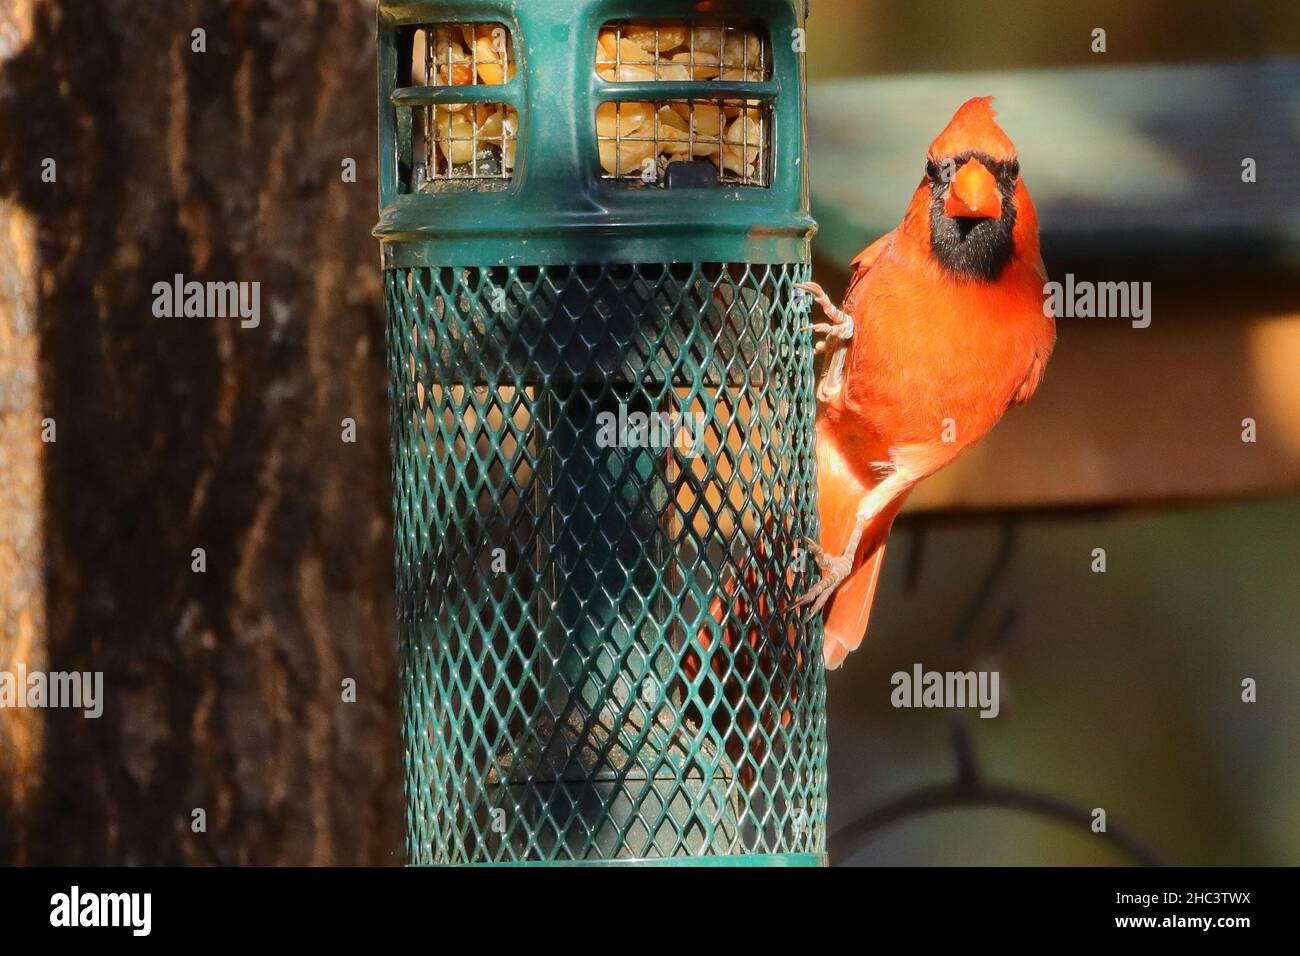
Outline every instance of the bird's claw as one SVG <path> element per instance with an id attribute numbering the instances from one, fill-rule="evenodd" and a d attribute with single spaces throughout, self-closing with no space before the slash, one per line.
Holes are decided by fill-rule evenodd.
<path id="1" fill-rule="evenodd" d="M 846 340 L 851 338 L 853 334 L 853 324 L 851 320 L 834 324 L 826 323 L 815 323 L 801 327 L 800 331 L 808 331 Z M 818 349 L 824 347 L 825 343 L 818 343 Z"/>
<path id="2" fill-rule="evenodd" d="M 807 546 L 809 554 L 813 557 L 822 571 L 826 570 L 828 560 L 825 551 L 817 540 L 811 537 L 805 536 L 804 540 Z"/>
<path id="3" fill-rule="evenodd" d="M 808 280 L 793 283 L 793 287 L 800 290 L 809 293 L 820 305 L 820 300 L 828 298 L 820 285 L 814 281 Z"/>
<path id="4" fill-rule="evenodd" d="M 839 348 L 854 336 L 854 318 L 834 305 L 821 287 L 816 282 L 794 282 L 794 287 L 810 294 L 817 305 L 822 308 L 830 322 L 812 323 L 801 327 L 800 332 L 814 332 L 828 337 L 815 345 L 815 353 L 821 353 L 830 350 L 833 342 L 835 348 Z"/>
<path id="5" fill-rule="evenodd" d="M 839 586 L 847 577 L 852 567 L 852 559 L 846 555 L 828 556 L 818 542 L 808 537 L 807 542 L 809 552 L 825 575 L 806 592 L 792 603 L 795 608 L 809 606 L 810 617 L 819 614 Z"/>

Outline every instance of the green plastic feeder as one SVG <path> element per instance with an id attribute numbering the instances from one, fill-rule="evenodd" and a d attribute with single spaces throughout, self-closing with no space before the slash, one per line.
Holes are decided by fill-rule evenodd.
<path id="1" fill-rule="evenodd" d="M 810 275 L 803 57 L 804 0 L 384 2 L 379 5 L 380 239 L 386 291 L 409 861 L 414 864 L 586 864 L 817 865 L 825 863 L 826 755 L 821 629 L 787 607 L 818 575 L 797 549 L 816 530 L 812 348 L 807 298 L 792 287 Z"/>

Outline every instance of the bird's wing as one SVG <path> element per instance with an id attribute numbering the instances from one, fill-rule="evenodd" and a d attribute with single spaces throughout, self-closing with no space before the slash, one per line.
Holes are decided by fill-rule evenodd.
<path id="1" fill-rule="evenodd" d="M 854 270 L 844 297 L 842 309 L 857 318 L 856 305 L 862 282 L 881 253 L 887 246 L 893 236 L 892 232 L 875 241 L 855 257 L 850 264 Z M 843 388 L 848 347 L 843 343 L 829 351 L 825 368 L 817 389 L 818 402 L 830 403 L 839 396 Z"/>
<path id="2" fill-rule="evenodd" d="M 851 266 L 854 270 L 845 294 L 843 307 L 845 311 L 855 315 L 853 306 L 861 284 L 876 261 L 892 240 L 895 232 L 891 232 L 874 241 L 852 260 Z"/>
<path id="3" fill-rule="evenodd" d="M 1023 380 L 1011 397 L 1010 405 L 1023 405 L 1031 398 L 1037 389 L 1044 375 L 1050 352 L 1035 351 Z"/>

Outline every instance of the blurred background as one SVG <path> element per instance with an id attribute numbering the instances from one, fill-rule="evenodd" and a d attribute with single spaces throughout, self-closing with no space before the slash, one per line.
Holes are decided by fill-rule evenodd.
<path id="1" fill-rule="evenodd" d="M 854 253 L 896 224 L 921 173 L 926 146 L 965 98 L 993 94 L 1039 210 L 1052 278 L 1152 282 L 1152 325 L 1066 317 L 1043 388 L 962 463 L 923 486 L 896 528 L 867 644 L 829 679 L 831 848 L 833 863 L 1300 864 L 1300 383 L 1300 6 L 1278 2 L 931 2 L 812 0 L 808 44 L 816 277 L 837 296 Z M 386 374 L 376 242 L 374 4 L 357 0 L 100 0 L 0 0 L 0 669 L 101 670 L 122 701 L 94 722 L 60 710 L 0 712 L 0 863 L 402 863 L 403 812 L 394 626 Z M 262 281 L 262 335 L 239 334 L 234 322 L 151 322 L 152 282 L 175 274 Z M 998 669 L 1004 706 L 997 720 L 889 706 L 890 674 L 920 663 L 930 670 Z M 1107 838 L 1073 825 L 1096 807 L 1107 810 Z M 207 808 L 207 839 L 192 837 L 191 808 Z M 357 680 L 357 703 L 338 705 L 343 679 Z M 357 442 L 339 442 L 341 419 L 356 420 Z M 191 573 L 193 547 L 206 547 L 207 572 Z M 189 52 L 194 28 L 207 30 L 207 53 Z M 1258 702 L 1242 703 L 1243 679 L 1258 682 Z M 344 160 L 356 159 L 356 182 L 339 177 Z"/>

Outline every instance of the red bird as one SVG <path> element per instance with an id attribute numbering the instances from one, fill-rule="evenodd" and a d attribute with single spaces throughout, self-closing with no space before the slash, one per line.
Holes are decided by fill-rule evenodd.
<path id="1" fill-rule="evenodd" d="M 1015 146 L 995 120 L 991 96 L 968 100 L 930 146 L 926 171 L 898 228 L 869 246 L 858 258 L 841 312 L 815 283 L 803 284 L 831 321 L 810 327 L 829 336 L 817 348 L 830 356 L 818 393 L 817 449 L 820 540 L 809 545 L 825 576 L 795 603 L 810 606 L 814 614 L 826 607 L 824 652 L 827 669 L 835 669 L 863 638 L 892 522 L 914 485 L 964 454 L 998 422 L 1006 408 L 1026 402 L 1037 388 L 1053 348 L 1056 326 L 1044 311 L 1046 274 L 1040 255 L 1037 216 L 1020 172 Z"/>

